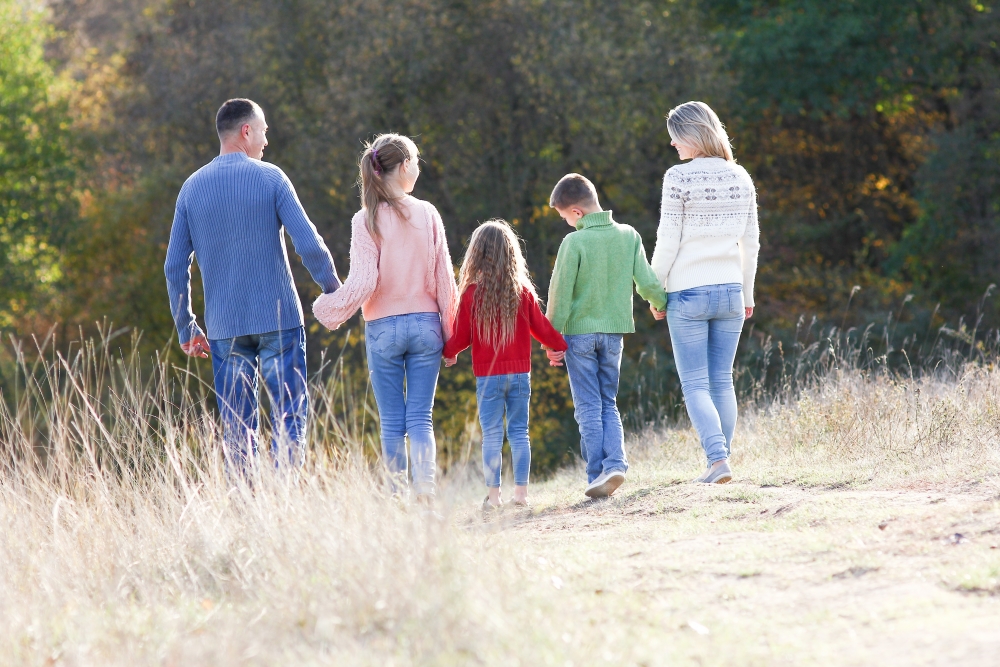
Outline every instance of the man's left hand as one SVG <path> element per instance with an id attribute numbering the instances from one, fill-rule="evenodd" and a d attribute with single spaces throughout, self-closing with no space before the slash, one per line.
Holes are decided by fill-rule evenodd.
<path id="1" fill-rule="evenodd" d="M 201 358 L 208 358 L 210 351 L 210 345 L 207 337 L 203 334 L 199 334 L 186 343 L 181 344 L 182 351 L 189 356 Z"/>

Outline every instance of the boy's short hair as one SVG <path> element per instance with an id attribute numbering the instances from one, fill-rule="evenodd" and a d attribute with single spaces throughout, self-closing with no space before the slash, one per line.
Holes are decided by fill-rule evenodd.
<path id="1" fill-rule="evenodd" d="M 595 206 L 599 204 L 596 188 L 590 180 L 578 173 L 570 173 L 560 179 L 554 188 L 550 196 L 549 207 L 564 209 L 574 206 Z"/>

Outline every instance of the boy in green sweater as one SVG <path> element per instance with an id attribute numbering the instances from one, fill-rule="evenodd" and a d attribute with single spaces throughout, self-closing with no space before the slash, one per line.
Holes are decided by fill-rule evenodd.
<path id="1" fill-rule="evenodd" d="M 584 494 L 592 498 L 610 496 L 624 481 L 628 466 L 625 453 L 622 422 L 616 403 L 624 333 L 634 333 L 632 285 L 656 312 L 666 309 L 666 294 L 647 260 L 640 235 L 630 226 L 614 222 L 611 211 L 601 209 L 594 184 L 580 174 L 568 174 L 558 182 L 550 197 L 550 204 L 566 222 L 577 229 L 565 237 L 559 249 L 549 289 L 547 316 L 556 330 L 563 334 L 568 346 L 567 352 L 546 352 L 554 365 L 565 360 L 581 438 L 581 451 L 587 462 L 588 485 Z"/>

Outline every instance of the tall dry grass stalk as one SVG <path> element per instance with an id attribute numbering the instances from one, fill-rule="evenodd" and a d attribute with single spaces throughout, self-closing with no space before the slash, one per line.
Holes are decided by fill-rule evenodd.
<path id="1" fill-rule="evenodd" d="M 533 654 L 548 643 L 543 626 L 510 630 L 499 603 L 517 583 L 517 566 L 482 544 L 484 536 L 457 531 L 388 497 L 365 452 L 363 406 L 350 403 L 358 393 L 336 382 L 311 387 L 318 419 L 312 424 L 314 446 L 307 467 L 293 475 L 260 465 L 252 488 L 227 478 L 220 454 L 219 427 L 208 409 L 209 391 L 192 373 L 158 364 L 143 378 L 136 357 L 113 355 L 108 340 L 89 342 L 69 357 L 40 345 L 32 361 L 18 349 L 19 379 L 10 404 L 0 408 L 0 438 L 3 442 L 0 511 L 0 664 L 337 664 L 406 664 L 472 656 L 492 660 L 504 655 Z M 445 483 L 441 492 L 445 514 L 465 486 Z"/>
<path id="2" fill-rule="evenodd" d="M 914 376 L 836 368 L 799 386 L 796 391 L 780 392 L 741 403 L 732 461 L 738 475 L 763 485 L 814 484 L 854 485 L 872 483 L 891 486 L 948 482 L 961 484 L 994 475 L 1000 463 L 1000 369 L 992 365 L 964 363 Z M 671 427 L 653 426 L 637 434 L 634 448 L 665 469 L 703 466 L 704 458 L 695 433 L 685 421 Z"/>
<path id="3" fill-rule="evenodd" d="M 480 528 L 470 517 L 482 490 L 459 471 L 443 479 L 440 507 L 444 521 L 429 519 L 388 497 L 372 464 L 364 389 L 335 382 L 312 386 L 315 415 L 309 464 L 296 475 L 277 474 L 265 464 L 252 490 L 225 477 L 209 389 L 191 373 L 160 363 L 143 373 L 135 355 L 115 354 L 107 336 L 65 356 L 43 345 L 32 357 L 18 350 L 18 381 L 0 406 L 0 665 L 470 664 L 590 664 L 611 638 L 628 638 L 629 626 L 621 619 L 598 629 L 596 611 L 573 600 L 524 543 Z M 1000 375 L 993 367 L 968 366 L 954 378 L 938 372 L 919 379 L 840 370 L 796 394 L 743 406 L 734 468 L 762 483 L 855 483 L 979 473 L 996 468 Z M 701 454 L 689 428 L 649 430 L 634 442 L 634 467 L 642 476 L 696 473 Z M 550 488 L 581 486 L 576 470 L 558 474 Z"/>

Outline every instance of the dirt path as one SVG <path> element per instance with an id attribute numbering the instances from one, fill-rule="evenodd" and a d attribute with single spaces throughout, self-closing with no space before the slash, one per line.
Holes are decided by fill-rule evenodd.
<path id="1" fill-rule="evenodd" d="M 643 474 L 639 469 L 611 501 L 579 502 L 580 485 L 567 478 L 539 486 L 532 515 L 506 516 L 488 527 L 518 543 L 552 584 L 552 595 L 560 596 L 591 624 L 562 640 L 591 642 L 599 660 L 608 664 L 867 665 L 1000 665 L 1000 495 L 990 482 L 943 490 L 935 487 L 880 490 L 783 487 L 760 487 L 744 483 L 708 487 L 682 483 L 677 479 Z"/>

